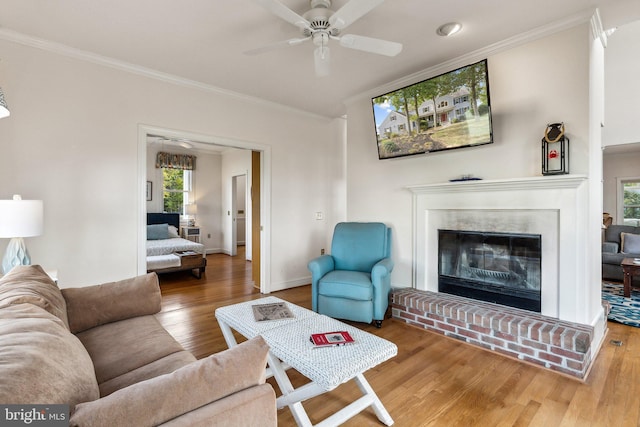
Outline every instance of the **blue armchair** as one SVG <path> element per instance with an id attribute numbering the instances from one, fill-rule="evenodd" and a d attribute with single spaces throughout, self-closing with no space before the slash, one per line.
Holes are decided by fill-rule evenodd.
<path id="1" fill-rule="evenodd" d="M 308 267 L 312 274 L 312 310 L 336 318 L 368 323 L 374 322 L 380 328 L 387 309 L 390 290 L 390 277 L 394 264 L 390 257 L 391 247 L 391 229 L 382 223 L 367 223 L 346 222 L 335 225 L 330 255 L 324 255 L 309 261 Z"/>

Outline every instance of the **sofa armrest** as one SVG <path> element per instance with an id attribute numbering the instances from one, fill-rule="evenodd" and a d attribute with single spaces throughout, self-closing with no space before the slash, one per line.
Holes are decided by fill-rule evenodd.
<path id="1" fill-rule="evenodd" d="M 95 401 L 78 404 L 70 420 L 70 426 L 117 426 L 121 425 L 144 426 L 156 426 L 240 391 L 265 383 L 265 371 L 269 347 L 263 339 L 258 336 L 235 347 L 189 364 L 171 373 L 131 385 Z M 273 405 L 276 406 L 274 394 Z"/>
<path id="2" fill-rule="evenodd" d="M 159 312 L 161 308 L 161 295 L 157 276 L 154 272 L 120 281 L 79 288 L 68 288 L 62 289 L 62 294 L 66 302 L 67 312 L 70 329 L 72 333 L 78 333 L 97 326 L 117 321 L 145 315 L 151 315 Z"/>
<path id="3" fill-rule="evenodd" d="M 617 243 L 613 242 L 605 242 L 603 243 L 602 244 L 602 252 L 613 253 L 618 253 L 618 251 L 619 247 Z"/>

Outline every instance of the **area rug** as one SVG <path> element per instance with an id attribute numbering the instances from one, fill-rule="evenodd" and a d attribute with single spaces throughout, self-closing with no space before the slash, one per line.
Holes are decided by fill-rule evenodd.
<path id="1" fill-rule="evenodd" d="M 623 295 L 623 284 L 603 282 L 602 287 L 602 298 L 609 302 L 611 310 L 608 315 L 608 320 L 636 327 L 640 327 L 640 291 L 632 289 L 631 298 L 625 298 Z"/>

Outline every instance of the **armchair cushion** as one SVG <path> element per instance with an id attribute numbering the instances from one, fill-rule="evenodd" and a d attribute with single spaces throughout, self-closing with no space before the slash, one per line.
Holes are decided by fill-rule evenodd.
<path id="1" fill-rule="evenodd" d="M 373 290 L 371 282 L 371 274 L 355 271 L 335 270 L 328 273 L 320 280 L 318 293 L 324 296 L 346 298 L 355 300 L 372 301 L 373 297 Z"/>

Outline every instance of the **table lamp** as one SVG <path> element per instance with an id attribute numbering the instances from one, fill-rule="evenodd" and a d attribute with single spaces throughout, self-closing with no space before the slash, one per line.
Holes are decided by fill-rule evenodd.
<path id="1" fill-rule="evenodd" d="M 43 231 L 43 202 L 40 200 L 22 200 L 21 195 L 14 195 L 12 200 L 0 200 L 0 238 L 11 238 L 2 261 L 2 273 L 7 274 L 15 265 L 30 265 L 31 261 L 23 238 L 41 235 Z"/>
<path id="2" fill-rule="evenodd" d="M 185 205 L 185 213 L 188 217 L 188 226 L 194 226 L 197 212 L 197 205 L 194 203 L 189 203 Z"/>

